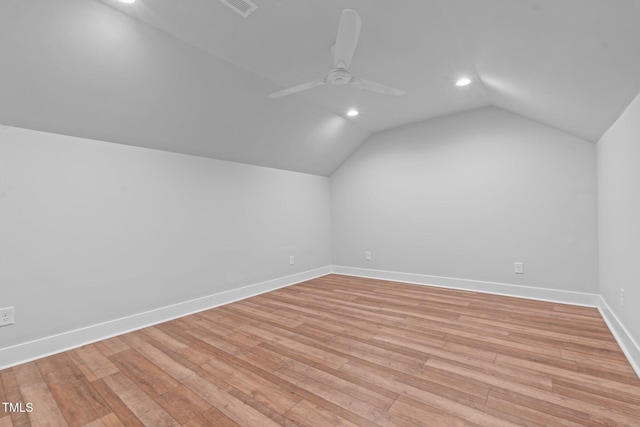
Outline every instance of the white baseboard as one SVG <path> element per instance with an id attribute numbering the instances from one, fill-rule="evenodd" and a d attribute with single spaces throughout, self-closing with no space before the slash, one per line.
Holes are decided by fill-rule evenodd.
<path id="1" fill-rule="evenodd" d="M 333 265 L 332 273 L 361 277 L 395 281 L 407 283 L 472 291 L 567 304 L 592 307 L 596 307 L 637 375 L 640 379 L 640 347 L 599 294 L 583 293 L 500 283 L 407 273 L 348 267 Z"/>
<path id="2" fill-rule="evenodd" d="M 0 370 L 132 331 L 233 302 L 332 273 L 353 276 L 472 291 L 583 306 L 597 307 L 605 322 L 640 379 L 640 347 L 600 295 L 491 282 L 407 273 L 340 266 L 327 266 L 251 285 L 160 308 L 43 338 L 0 349 Z"/>
<path id="3" fill-rule="evenodd" d="M 639 378 L 640 378 L 640 347 L 622 323 L 611 309 L 604 299 L 600 295 L 600 302 L 598 309 L 605 322 L 624 353 L 627 359 Z"/>
<path id="4" fill-rule="evenodd" d="M 319 268 L 226 291 L 125 317 L 58 334 L 0 349 L 0 370 L 58 353 L 156 324 L 240 300 L 325 275 L 331 273 L 331 266 Z"/>
<path id="5" fill-rule="evenodd" d="M 394 281 L 439 287 L 472 291 L 515 297 L 584 306 L 598 307 L 600 298 L 598 294 L 584 293 L 526 286 L 484 281 L 417 274 L 400 272 L 338 266 L 332 266 L 332 272 L 338 274 Z"/>

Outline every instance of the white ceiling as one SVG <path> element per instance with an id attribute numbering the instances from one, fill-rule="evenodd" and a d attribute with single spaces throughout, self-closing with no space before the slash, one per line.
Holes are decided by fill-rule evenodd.
<path id="1" fill-rule="evenodd" d="M 608 128 L 640 90 L 640 3 L 635 0 L 396 0 L 253 0 L 261 7 L 245 19 L 216 0 L 139 0 L 131 6 L 112 0 L 3 0 L 0 4 L 0 122 L 10 125 L 329 176 L 371 133 L 408 123 L 492 104 L 594 142 Z M 363 21 L 358 48 L 350 69 L 355 75 L 404 89 L 408 94 L 397 98 L 361 91 L 353 87 L 322 86 L 294 96 L 267 100 L 267 93 L 323 77 L 332 65 L 330 47 L 334 42 L 341 9 L 357 9 Z M 454 86 L 455 80 L 464 74 L 474 81 L 464 89 Z M 343 116 L 349 107 L 357 107 L 362 114 L 350 120 Z"/>

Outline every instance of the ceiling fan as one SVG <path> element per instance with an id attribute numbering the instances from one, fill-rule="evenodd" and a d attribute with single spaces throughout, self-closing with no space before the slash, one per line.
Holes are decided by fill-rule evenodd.
<path id="1" fill-rule="evenodd" d="M 358 41 L 361 25 L 361 18 L 357 12 L 346 8 L 342 13 L 338 29 L 336 42 L 333 48 L 334 64 L 334 68 L 323 78 L 269 94 L 268 98 L 277 98 L 293 94 L 326 84 L 341 85 L 352 85 L 360 89 L 366 90 L 386 95 L 395 96 L 399 96 L 404 95 L 405 91 L 378 83 L 358 78 L 353 76 L 348 69 L 356 49 Z"/>

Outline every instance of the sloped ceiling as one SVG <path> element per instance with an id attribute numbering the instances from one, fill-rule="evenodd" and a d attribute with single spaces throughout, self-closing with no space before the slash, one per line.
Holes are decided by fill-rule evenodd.
<path id="1" fill-rule="evenodd" d="M 532 0 L 253 0 L 261 7 L 245 19 L 216 0 L 140 0 L 128 6 L 115 0 L 3 0 L 0 4 L 0 123 L 45 131 L 329 176 L 371 133 L 433 117 L 493 104 L 595 143 L 640 90 L 640 3 L 634 0 Z M 360 42 L 350 70 L 357 76 L 402 88 L 408 93 L 397 99 L 349 87 L 322 86 L 297 95 L 273 100 L 265 97 L 270 92 L 323 77 L 331 67 L 331 53 L 342 8 L 357 9 L 363 20 Z M 463 74 L 474 81 L 462 89 L 453 83 Z M 354 106 L 362 112 L 357 118 L 345 118 L 345 111 Z"/>

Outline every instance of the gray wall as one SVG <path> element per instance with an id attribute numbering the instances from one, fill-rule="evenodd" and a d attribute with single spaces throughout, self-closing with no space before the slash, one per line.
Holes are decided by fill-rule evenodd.
<path id="1" fill-rule="evenodd" d="M 350 157 L 331 177 L 332 217 L 332 248 L 333 264 L 337 265 L 515 284 L 591 293 L 597 293 L 596 145 L 497 108 L 486 108 L 404 127 L 375 135 Z M 524 261 L 525 275 L 514 275 L 514 261 Z M 364 251 L 372 251 L 372 261 L 365 261 Z"/>
<path id="2" fill-rule="evenodd" d="M 3 347 L 215 293 L 324 266 L 330 265 L 330 202 L 328 178 L 33 131 L 0 126 L 0 307 L 15 306 L 16 325 L 0 328 L 0 341 Z M 296 255 L 296 265 L 289 266 L 289 255 Z"/>
<path id="3" fill-rule="evenodd" d="M 597 144 L 598 164 L 598 197 L 600 268 L 600 288 L 602 296 L 636 342 L 640 344 L 640 96 L 638 96 L 616 122 L 603 136 Z M 620 305 L 620 288 L 624 288 L 624 306 Z"/>

